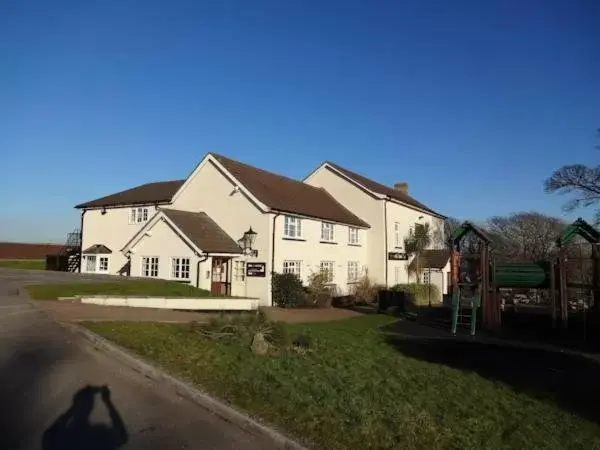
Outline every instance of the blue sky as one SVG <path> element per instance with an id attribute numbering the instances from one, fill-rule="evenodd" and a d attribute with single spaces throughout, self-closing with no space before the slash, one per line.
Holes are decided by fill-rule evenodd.
<path id="1" fill-rule="evenodd" d="M 387 184 L 407 180 L 414 197 L 445 214 L 473 220 L 527 209 L 560 215 L 563 198 L 544 194 L 542 182 L 559 165 L 578 162 L 595 164 L 598 160 L 596 130 L 600 125 L 600 5 L 598 1 L 380 1 L 129 1 L 5 1 L 0 4 L 0 205 L 0 240 L 62 241 L 68 231 L 79 224 L 75 204 L 145 182 L 186 177 L 207 151 L 214 151 L 292 177 L 302 178 L 325 158 Z"/>

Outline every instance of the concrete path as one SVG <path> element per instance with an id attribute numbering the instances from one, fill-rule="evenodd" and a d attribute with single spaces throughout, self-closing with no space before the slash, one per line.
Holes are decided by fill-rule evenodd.
<path id="1" fill-rule="evenodd" d="M 44 311 L 57 320 L 67 322 L 92 321 L 124 321 L 147 322 L 187 323 L 192 321 L 203 322 L 209 319 L 210 314 L 206 313 L 179 311 L 151 308 L 134 308 L 110 306 L 103 306 L 67 301 L 35 301 L 36 307 Z"/>
<path id="2" fill-rule="evenodd" d="M 276 448 L 273 442 L 262 436 L 253 435 L 211 414 L 159 384 L 154 383 L 90 347 L 50 319 L 46 315 L 17 294 L 19 288 L 28 283 L 78 281 L 85 282 L 91 278 L 59 273 L 19 271 L 0 269 L 0 427 L 0 449 L 41 449 L 45 450 L 82 449 L 114 450 L 119 449 L 269 449 Z"/>

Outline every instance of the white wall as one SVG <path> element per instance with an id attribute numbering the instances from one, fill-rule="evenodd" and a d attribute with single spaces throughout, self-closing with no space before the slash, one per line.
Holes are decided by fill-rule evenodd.
<path id="1" fill-rule="evenodd" d="M 211 161 L 207 160 L 176 198 L 170 208 L 196 212 L 204 211 L 235 241 L 239 240 L 250 227 L 257 233 L 254 248 L 258 250 L 258 257 L 241 257 L 242 260 L 266 263 L 266 278 L 254 277 L 247 278 L 245 285 L 237 283 L 232 283 L 232 295 L 245 295 L 261 299 L 264 305 L 270 305 L 270 249 L 271 241 L 270 226 L 268 215 L 259 210 L 241 191 L 234 192 L 235 185 L 221 173 Z"/>
<path id="2" fill-rule="evenodd" d="M 379 200 L 325 168 L 319 168 L 304 181 L 313 186 L 324 188 L 340 203 L 371 226 L 365 233 L 368 237 L 367 262 L 369 269 L 369 277 L 378 283 L 383 284 L 385 273 L 385 258 L 382 251 L 384 247 L 383 202 Z"/>
<path id="3" fill-rule="evenodd" d="M 407 207 L 391 201 L 387 201 L 387 223 L 388 241 L 387 252 L 400 252 L 404 251 L 404 238 L 408 236 L 411 228 L 417 223 L 429 223 L 432 234 L 435 237 L 430 248 L 442 248 L 441 241 L 443 241 L 443 220 L 439 218 Z M 414 280 L 409 280 L 407 269 L 409 261 L 388 261 L 388 284 L 392 285 L 400 283 L 407 283 Z M 396 246 L 395 237 L 395 223 L 399 223 L 399 246 Z"/>
<path id="4" fill-rule="evenodd" d="M 168 224 L 164 220 L 159 220 L 149 229 L 151 236 L 144 235 L 133 247 L 134 252 L 131 256 L 131 276 L 143 276 L 142 269 L 142 257 L 159 257 L 159 269 L 158 278 L 169 280 L 173 280 L 171 258 L 176 257 L 190 258 L 190 284 L 196 286 L 197 263 L 200 258 L 193 250 L 176 235 Z M 199 287 L 210 290 L 210 280 L 207 288 L 206 283 Z"/>
<path id="5" fill-rule="evenodd" d="M 349 245 L 348 240 L 348 225 L 334 224 L 334 243 L 321 243 L 321 227 L 322 221 L 314 219 L 302 218 L 302 236 L 301 240 L 292 239 L 284 237 L 284 229 L 285 215 L 282 214 L 275 219 L 275 272 L 283 273 L 283 260 L 301 261 L 301 276 L 303 283 L 307 284 L 309 276 L 320 271 L 320 261 L 334 261 L 334 278 L 333 282 L 338 288 L 340 294 L 348 294 L 348 261 L 358 261 L 359 267 L 367 269 L 368 265 L 368 250 L 369 246 L 367 230 L 359 229 L 359 245 Z"/>
<path id="6" fill-rule="evenodd" d="M 119 271 L 128 261 L 125 255 L 122 254 L 120 250 L 146 223 L 129 224 L 131 211 L 131 207 L 120 207 L 118 208 L 106 208 L 104 215 L 101 209 L 97 209 L 87 210 L 84 215 L 83 222 L 82 251 L 93 245 L 102 244 L 109 248 L 113 252 L 109 255 L 109 274 L 117 274 Z M 155 214 L 156 210 L 155 206 L 148 206 L 148 218 L 150 218 Z M 82 264 L 82 272 L 85 272 L 85 264 Z"/>

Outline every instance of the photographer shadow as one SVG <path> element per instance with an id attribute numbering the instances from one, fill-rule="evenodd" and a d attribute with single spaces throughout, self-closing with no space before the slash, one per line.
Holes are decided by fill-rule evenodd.
<path id="1" fill-rule="evenodd" d="M 68 450 L 72 449 L 101 450 L 117 450 L 127 442 L 128 436 L 126 428 L 121 417 L 112 402 L 109 388 L 105 386 L 101 387 L 87 386 L 78 391 L 73 397 L 73 402 L 70 408 L 57 419 L 44 433 L 42 440 L 42 450 Z M 100 398 L 106 407 L 112 424 L 95 424 L 90 422 L 90 416 L 94 408 L 96 394 L 100 394 Z"/>

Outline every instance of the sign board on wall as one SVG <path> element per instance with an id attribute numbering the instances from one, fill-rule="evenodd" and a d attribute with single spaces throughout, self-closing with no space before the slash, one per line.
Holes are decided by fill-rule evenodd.
<path id="1" fill-rule="evenodd" d="M 262 262 L 248 262 L 246 265 L 246 277 L 266 277 L 266 263 Z"/>
<path id="2" fill-rule="evenodd" d="M 388 260 L 408 260 L 408 257 L 407 253 L 401 252 L 388 252 Z"/>

